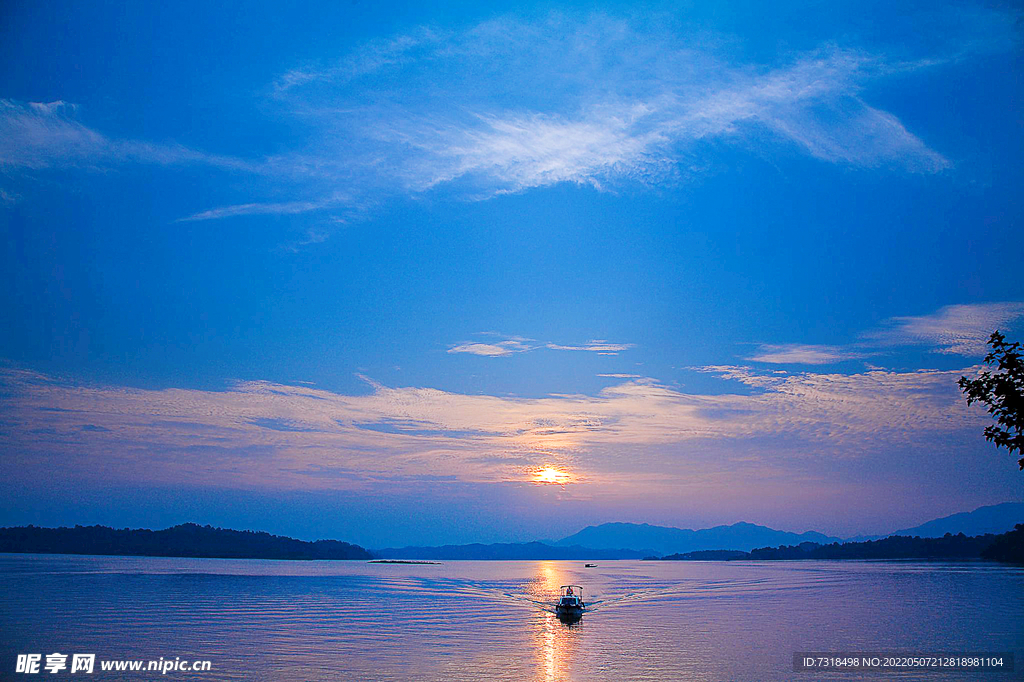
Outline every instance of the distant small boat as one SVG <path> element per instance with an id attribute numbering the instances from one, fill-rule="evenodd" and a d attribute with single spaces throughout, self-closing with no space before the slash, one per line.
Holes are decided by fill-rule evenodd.
<path id="1" fill-rule="evenodd" d="M 583 587 L 576 585 L 567 585 L 561 587 L 561 595 L 555 609 L 556 614 L 562 621 L 573 622 L 579 620 L 583 615 L 585 608 L 585 603 L 583 597 Z"/>
<path id="2" fill-rule="evenodd" d="M 597 564 L 590 563 L 586 563 L 585 566 L 585 568 L 597 567 Z"/>

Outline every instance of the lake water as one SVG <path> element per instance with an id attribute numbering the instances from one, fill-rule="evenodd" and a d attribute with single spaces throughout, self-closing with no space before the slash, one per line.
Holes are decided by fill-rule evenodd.
<path id="1" fill-rule="evenodd" d="M 168 672 L 162 679 L 303 681 L 322 680 L 803 680 L 1024 679 L 1024 569 L 979 563 L 859 562 L 667 562 L 607 561 L 587 570 L 579 561 L 454 562 L 432 565 L 19 555 L 0 555 L 1 679 L 157 679 L 152 672 L 100 672 L 99 661 L 113 659 L 204 659 L 213 662 L 209 673 Z M 1009 651 L 1016 655 L 1017 673 L 914 672 L 906 673 L 794 673 L 793 654 L 798 651 L 914 652 Z M 53 652 L 97 654 L 95 674 L 14 675 L 16 654 Z M 562 584 L 583 584 L 590 609 L 576 626 L 560 623 L 549 609 Z"/>

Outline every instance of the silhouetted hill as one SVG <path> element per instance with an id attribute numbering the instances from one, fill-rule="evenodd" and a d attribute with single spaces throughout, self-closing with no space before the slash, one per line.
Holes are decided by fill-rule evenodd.
<path id="1" fill-rule="evenodd" d="M 431 547 L 416 547 L 390 548 L 374 550 L 375 554 L 386 559 L 427 559 L 450 560 L 508 560 L 611 559 L 639 559 L 645 555 L 641 552 L 625 549 L 596 549 L 578 546 L 557 547 L 538 542 L 512 543 L 453 545 Z"/>
<path id="2" fill-rule="evenodd" d="M 982 558 L 990 560 L 1020 564 L 1024 564 L 1024 524 L 1018 524 L 1013 531 L 997 536 L 992 544 L 982 552 Z"/>
<path id="3" fill-rule="evenodd" d="M 839 560 L 888 560 L 911 559 L 936 560 L 976 560 L 980 559 L 1024 564 L 1024 524 L 1019 524 L 1014 531 L 998 535 L 989 534 L 973 536 L 947 534 L 939 538 L 893 536 L 873 541 L 820 544 L 807 541 L 798 545 L 758 548 L 748 552 L 697 552 L 665 556 L 663 560 Z"/>
<path id="4" fill-rule="evenodd" d="M 647 554 L 658 554 L 687 553 L 704 550 L 733 550 L 748 551 L 756 547 L 809 541 L 821 543 L 835 542 L 839 539 L 811 531 L 800 534 L 778 530 L 749 523 L 742 522 L 697 530 L 628 523 L 609 523 L 588 527 L 557 542 L 557 546 L 578 545 L 600 549 L 624 548 L 641 551 Z"/>
<path id="5" fill-rule="evenodd" d="M 162 530 L 134 529 L 115 529 L 103 526 L 43 528 L 33 526 L 0 528 L 0 552 L 145 556 L 206 558 L 241 558 L 311 560 L 369 559 L 374 557 L 366 550 L 356 545 L 333 540 L 321 540 L 310 542 L 259 532 L 224 529 L 187 523 Z"/>
<path id="6" fill-rule="evenodd" d="M 774 548 L 760 548 L 751 551 L 749 556 L 751 560 L 833 559 L 980 559 L 985 551 L 991 547 L 998 536 L 990 534 L 971 537 L 961 534 L 954 535 L 948 534 L 939 538 L 893 536 L 878 540 L 854 543 L 835 543 L 827 545 L 808 543 L 798 546 L 785 546 Z"/>
<path id="7" fill-rule="evenodd" d="M 1024 564 L 1024 524 L 1018 524 L 1013 531 L 998 535 L 988 534 L 973 536 L 947 534 L 938 538 L 892 536 L 873 541 L 821 544 L 807 541 L 798 545 L 757 548 L 749 552 L 727 551 L 702 551 L 665 556 L 660 560 L 888 560 L 911 559 L 936 560 L 986 560 Z M 646 557 L 650 560 L 658 560 L 658 557 Z"/>
<path id="8" fill-rule="evenodd" d="M 962 533 L 969 536 L 1005 533 L 1012 530 L 1016 524 L 1024 523 L 1024 503 L 1008 502 L 1000 504 L 980 507 L 970 512 L 959 513 L 933 520 L 915 527 L 895 531 L 892 535 L 928 538 L 943 537 L 946 533 L 955 534 Z"/>

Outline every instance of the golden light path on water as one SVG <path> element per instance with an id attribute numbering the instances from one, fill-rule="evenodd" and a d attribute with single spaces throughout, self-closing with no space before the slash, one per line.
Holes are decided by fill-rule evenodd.
<path id="1" fill-rule="evenodd" d="M 568 625 L 562 622 L 552 612 L 547 612 L 539 623 L 538 644 L 537 649 L 540 659 L 538 668 L 543 671 L 543 681 L 548 682 L 559 682 L 568 679 L 569 665 L 574 658 L 578 642 L 579 625 Z M 537 596 L 543 595 L 547 598 L 554 594 L 558 594 L 561 586 L 569 577 L 564 574 L 564 568 L 554 561 L 538 562 L 537 578 L 535 582 Z"/>
<path id="2" fill-rule="evenodd" d="M 556 659 L 557 651 L 557 645 L 554 619 L 549 615 L 544 621 L 543 634 L 543 643 L 545 679 L 549 682 L 555 682 L 558 668 Z M 544 581 L 545 588 L 549 592 L 557 588 L 557 581 L 556 570 L 550 562 L 540 564 L 540 574 Z"/>

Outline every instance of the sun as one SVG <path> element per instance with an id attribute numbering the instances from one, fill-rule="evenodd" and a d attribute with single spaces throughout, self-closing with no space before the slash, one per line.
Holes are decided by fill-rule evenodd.
<path id="1" fill-rule="evenodd" d="M 534 482 L 549 484 L 563 485 L 567 483 L 571 480 L 571 476 L 567 472 L 551 467 L 545 467 L 534 471 Z"/>

